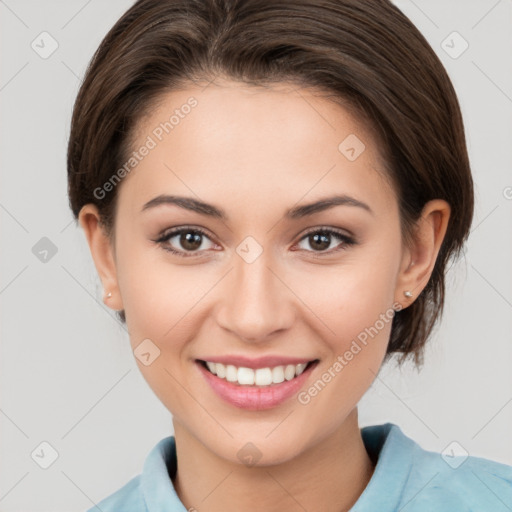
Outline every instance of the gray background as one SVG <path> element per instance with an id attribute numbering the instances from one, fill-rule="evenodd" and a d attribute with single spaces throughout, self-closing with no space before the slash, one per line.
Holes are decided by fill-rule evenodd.
<path id="1" fill-rule="evenodd" d="M 85 510 L 120 487 L 141 471 L 146 454 L 162 438 L 172 433 L 171 417 L 140 375 L 124 328 L 102 302 L 102 291 L 82 230 L 75 226 L 67 204 L 65 156 L 72 105 L 88 60 L 112 24 L 131 5 L 131 1 L 69 0 L 52 1 L 0 0 L 2 59 L 0 83 L 1 121 L 1 159 L 0 216 L 2 229 L 0 290 L 1 310 L 1 381 L 0 512 Z M 444 320 L 430 342 L 423 371 L 419 375 L 409 367 L 400 373 L 392 363 L 385 367 L 360 404 L 360 426 L 391 421 L 425 448 L 441 452 L 455 440 L 470 454 L 512 464 L 512 183 L 512 49 L 512 0 L 401 0 L 396 3 L 423 32 L 444 63 L 458 92 L 463 112 L 476 188 L 476 216 L 465 259 L 452 268 Z M 52 55 L 43 59 L 30 45 L 45 30 L 59 45 Z M 455 59 L 444 50 L 449 43 L 452 53 L 461 49 L 462 40 L 447 37 L 455 30 L 469 43 L 469 49 Z M 39 465 L 50 462 L 51 450 L 41 442 L 48 442 L 59 455 L 46 470 Z M 47 237 L 58 251 L 41 259 L 48 244 Z M 49 39 L 45 39 L 45 52 L 51 48 Z"/>

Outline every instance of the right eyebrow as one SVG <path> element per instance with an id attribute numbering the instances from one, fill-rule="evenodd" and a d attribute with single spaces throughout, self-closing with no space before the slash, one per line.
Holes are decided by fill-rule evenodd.
<path id="1" fill-rule="evenodd" d="M 145 203 L 141 211 L 144 211 L 158 206 L 167 204 L 179 206 L 180 207 L 204 215 L 224 220 L 227 220 L 227 215 L 222 209 L 207 203 L 188 197 L 168 195 L 160 195 Z"/>

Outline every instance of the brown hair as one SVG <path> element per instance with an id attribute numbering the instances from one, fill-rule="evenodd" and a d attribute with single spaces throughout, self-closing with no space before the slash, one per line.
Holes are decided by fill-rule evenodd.
<path id="1" fill-rule="evenodd" d="M 76 220 L 82 206 L 88 203 L 97 204 L 106 233 L 112 238 L 115 218 L 117 187 L 107 194 L 95 194 L 125 161 L 130 152 L 136 125 L 163 94 L 191 83 L 225 77 L 247 84 L 264 85 L 286 82 L 327 92 L 333 100 L 349 105 L 376 135 L 388 174 L 397 192 L 403 232 L 407 237 L 426 203 L 432 199 L 444 199 L 451 205 L 451 219 L 430 281 L 411 306 L 395 313 L 386 359 L 394 352 L 402 353 L 401 363 L 412 353 L 417 366 L 422 365 L 424 345 L 443 309 L 445 293 L 445 271 L 450 258 L 459 254 L 468 235 L 473 213 L 473 186 L 462 118 L 456 94 L 444 67 L 424 37 L 405 15 L 388 0 L 138 0 L 118 21 L 105 37 L 90 62 L 74 106 L 67 158 L 69 204 Z M 122 310 L 118 317 L 124 322 L 125 316 Z"/>

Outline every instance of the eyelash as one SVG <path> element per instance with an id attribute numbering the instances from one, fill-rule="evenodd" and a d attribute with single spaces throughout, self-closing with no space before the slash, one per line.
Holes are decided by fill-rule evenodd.
<path id="1" fill-rule="evenodd" d="M 355 240 L 349 236 L 339 231 L 326 227 L 318 227 L 306 232 L 299 241 L 300 242 L 309 236 L 318 233 L 331 235 L 333 236 L 342 242 L 337 248 L 326 251 L 305 251 L 312 253 L 313 258 L 320 258 L 345 249 L 356 244 Z M 171 238 L 184 232 L 198 233 L 210 239 L 208 233 L 201 228 L 184 226 L 164 233 L 157 239 L 153 241 L 160 244 L 161 248 L 179 257 L 194 257 L 199 254 L 196 250 L 188 253 L 184 251 L 178 251 L 167 245 L 165 245 Z"/>

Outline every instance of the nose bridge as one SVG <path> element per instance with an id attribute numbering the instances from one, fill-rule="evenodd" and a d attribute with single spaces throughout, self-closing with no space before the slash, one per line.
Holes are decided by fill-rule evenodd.
<path id="1" fill-rule="evenodd" d="M 286 287 L 276 276 L 273 267 L 271 250 L 264 250 L 254 259 L 247 254 L 254 256 L 255 247 L 241 243 L 234 258 L 234 269 L 230 274 L 225 292 L 222 299 L 222 307 L 219 316 L 219 321 L 223 327 L 233 332 L 236 336 L 245 341 L 253 341 L 264 340 L 274 332 L 290 326 L 293 318 L 292 305 L 287 294 Z M 243 248 L 250 249 L 244 253 Z"/>

